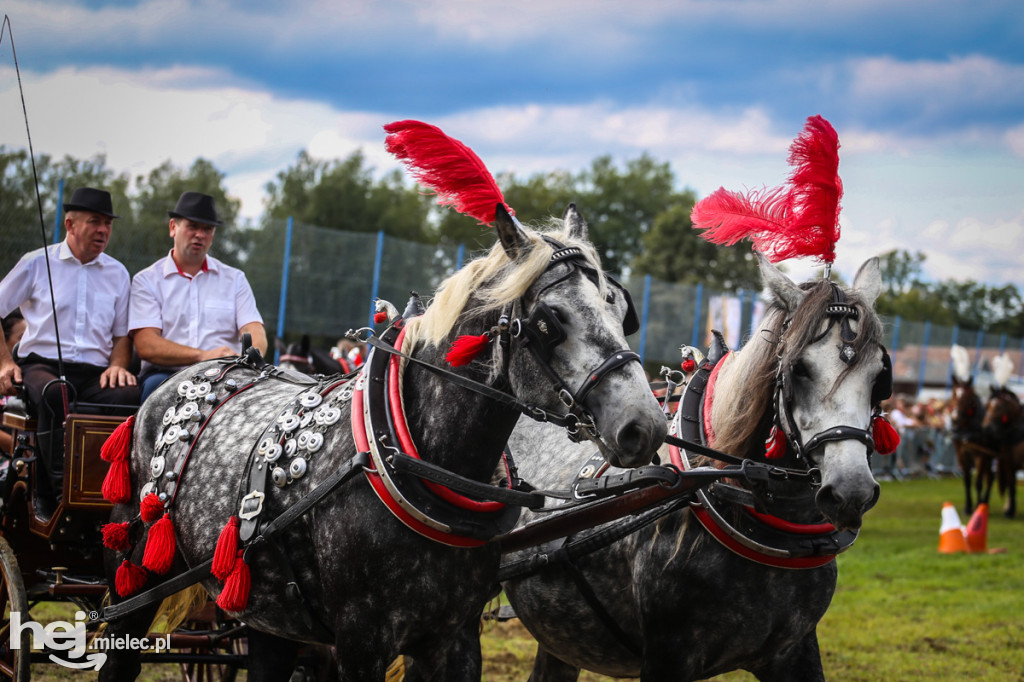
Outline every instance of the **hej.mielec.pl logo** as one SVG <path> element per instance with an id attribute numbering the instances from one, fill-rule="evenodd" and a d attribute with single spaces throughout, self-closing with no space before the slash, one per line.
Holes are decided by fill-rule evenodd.
<path id="1" fill-rule="evenodd" d="M 87 646 L 86 613 L 82 611 L 75 612 L 75 623 L 64 621 L 54 621 L 46 625 L 30 620 L 22 623 L 22 613 L 13 610 L 10 614 L 9 638 L 11 649 L 21 649 L 23 632 L 27 631 L 31 636 L 30 648 L 46 650 L 50 661 L 68 668 L 83 670 L 90 669 L 99 670 L 106 661 L 108 650 L 138 650 L 153 649 L 158 653 L 169 649 L 170 636 L 149 638 L 113 637 L 96 636 Z"/>

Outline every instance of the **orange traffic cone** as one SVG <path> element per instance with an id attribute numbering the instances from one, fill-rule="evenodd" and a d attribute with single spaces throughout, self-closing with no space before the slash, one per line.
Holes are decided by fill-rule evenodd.
<path id="1" fill-rule="evenodd" d="M 968 552 L 986 552 L 987 548 L 987 537 L 988 505 L 985 503 L 980 503 L 972 515 L 966 528 L 966 544 Z"/>
<path id="2" fill-rule="evenodd" d="M 955 507 L 952 502 L 944 502 L 942 510 L 942 519 L 938 551 L 942 553 L 957 553 L 968 551 L 963 527 Z"/>

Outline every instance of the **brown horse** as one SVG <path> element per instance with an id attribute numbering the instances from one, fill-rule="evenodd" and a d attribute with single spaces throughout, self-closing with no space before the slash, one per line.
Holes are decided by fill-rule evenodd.
<path id="1" fill-rule="evenodd" d="M 987 436 L 997 454 L 997 467 L 999 490 L 1004 500 L 1004 517 L 1014 518 L 1016 510 L 1016 473 L 1024 467 L 1024 409 L 1018 396 L 1012 391 L 1002 386 L 994 386 L 987 404 L 982 424 L 983 431 Z"/>
<path id="2" fill-rule="evenodd" d="M 973 386 L 973 377 L 962 378 L 954 377 L 950 411 L 950 430 L 958 464 L 963 475 L 966 500 L 964 510 L 969 516 L 974 510 L 974 503 L 972 499 L 972 477 L 976 493 L 977 503 L 988 503 L 994 479 L 993 472 L 993 461 L 995 454 L 990 438 L 982 428 L 982 423 L 985 416 L 985 407 Z M 975 469 L 977 474 L 975 479 L 974 474 Z"/>

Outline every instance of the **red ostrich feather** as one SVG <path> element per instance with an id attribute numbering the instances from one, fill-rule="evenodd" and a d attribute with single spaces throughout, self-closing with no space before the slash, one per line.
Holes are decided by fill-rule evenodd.
<path id="1" fill-rule="evenodd" d="M 763 253 L 774 263 L 790 258 L 810 256 L 830 265 L 835 259 L 835 247 L 840 235 L 839 218 L 842 183 L 838 173 L 838 136 L 829 122 L 819 115 L 809 117 L 801 134 L 791 145 L 788 161 L 794 168 L 786 186 L 741 194 L 721 188 L 699 202 L 693 209 L 691 218 L 695 228 L 704 230 L 702 236 L 714 244 L 733 245 L 745 238 L 751 238 L 755 248 Z"/>
<path id="2" fill-rule="evenodd" d="M 449 205 L 459 212 L 477 219 L 482 224 L 493 223 L 497 204 L 503 204 L 510 214 L 515 214 L 504 201 L 503 195 L 492 176 L 478 156 L 462 142 L 447 135 L 438 127 L 415 120 L 392 122 L 383 127 L 388 134 L 385 143 L 386 149 L 405 164 L 417 181 L 435 191 L 440 205 Z"/>

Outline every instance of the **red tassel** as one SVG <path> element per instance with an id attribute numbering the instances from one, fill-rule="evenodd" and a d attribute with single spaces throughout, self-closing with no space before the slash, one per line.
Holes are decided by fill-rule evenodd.
<path id="1" fill-rule="evenodd" d="M 217 542 L 210 572 L 219 580 L 224 582 L 232 572 L 235 565 L 239 542 L 239 518 L 233 515 L 224 526 Z"/>
<path id="2" fill-rule="evenodd" d="M 148 570 L 158 575 L 162 575 L 168 571 L 173 563 L 176 547 L 176 539 L 173 524 L 166 513 L 162 518 L 152 525 L 149 530 L 142 565 Z"/>
<path id="3" fill-rule="evenodd" d="M 771 460 L 783 458 L 787 450 L 785 439 L 782 434 L 777 425 L 773 425 L 768 437 L 765 442 L 765 458 Z"/>
<path id="4" fill-rule="evenodd" d="M 165 511 L 164 503 L 161 501 L 156 493 L 148 493 L 142 500 L 140 504 L 140 513 L 142 521 L 147 524 L 151 523 L 159 518 Z"/>
<path id="5" fill-rule="evenodd" d="M 125 421 L 118 425 L 102 445 L 100 455 L 104 461 L 112 462 L 123 459 L 127 459 L 130 453 L 130 449 L 135 416 L 133 415 L 128 417 Z"/>
<path id="6" fill-rule="evenodd" d="M 129 460 L 126 456 L 112 461 L 102 484 L 101 492 L 105 500 L 113 504 L 127 503 L 131 496 L 131 486 Z"/>
<path id="7" fill-rule="evenodd" d="M 130 548 L 129 531 L 130 524 L 126 522 L 124 523 L 109 523 L 102 526 L 103 546 L 116 552 L 122 552 Z"/>
<path id="8" fill-rule="evenodd" d="M 697 365 L 694 359 L 690 358 L 686 358 L 681 364 L 682 371 L 688 374 L 696 370 Z"/>
<path id="9" fill-rule="evenodd" d="M 491 339 L 489 334 L 485 333 L 478 336 L 464 335 L 459 337 L 455 340 L 447 353 L 445 358 L 451 367 L 458 367 L 466 365 L 472 362 L 488 344 Z"/>
<path id="10" fill-rule="evenodd" d="M 122 597 L 126 597 L 135 593 L 145 585 L 148 576 L 146 572 L 143 568 L 130 563 L 128 560 L 124 560 L 121 565 L 117 570 L 115 577 L 115 589 L 118 595 Z"/>
<path id="11" fill-rule="evenodd" d="M 462 142 L 447 135 L 435 126 L 412 119 L 385 124 L 384 129 L 388 134 L 384 144 L 387 150 L 406 165 L 415 179 L 436 191 L 439 204 L 452 206 L 459 212 L 477 219 L 481 224 L 490 224 L 494 221 L 496 204 L 504 204 L 504 199 L 496 182 L 480 158 Z M 513 211 L 505 204 L 509 213 L 514 215 Z"/>
<path id="12" fill-rule="evenodd" d="M 375 324 L 383 323 L 388 321 L 387 311 L 379 311 L 374 314 L 373 320 Z"/>
<path id="13" fill-rule="evenodd" d="M 243 558 L 243 551 L 239 550 L 236 556 L 236 560 L 232 571 L 225 582 L 224 588 L 217 599 L 217 605 L 225 611 L 237 613 L 243 611 L 247 605 L 250 591 L 250 584 L 251 580 L 249 568 Z"/>
<path id="14" fill-rule="evenodd" d="M 900 435 L 888 420 L 883 415 L 876 415 L 872 420 L 872 436 L 874 443 L 875 452 L 881 455 L 889 455 L 896 451 L 900 442 Z"/>

